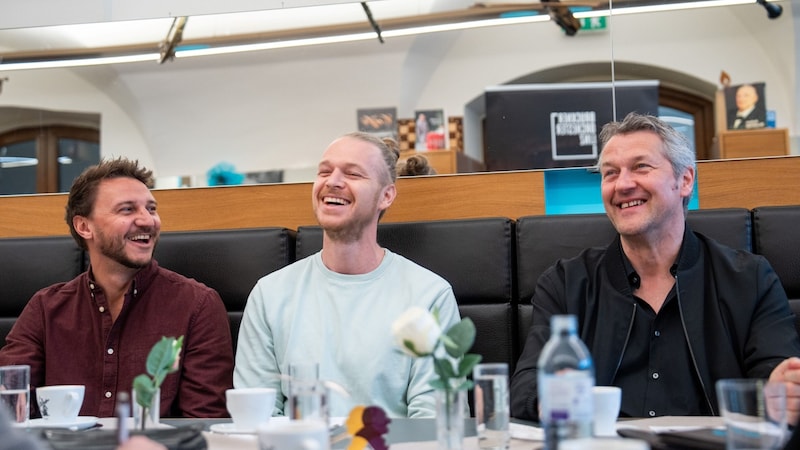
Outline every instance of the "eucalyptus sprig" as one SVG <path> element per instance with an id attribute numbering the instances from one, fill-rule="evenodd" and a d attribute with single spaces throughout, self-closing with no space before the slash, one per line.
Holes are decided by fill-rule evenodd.
<path id="1" fill-rule="evenodd" d="M 136 403 L 145 408 L 149 408 L 152 404 L 153 397 L 155 393 L 160 387 L 168 374 L 176 372 L 179 366 L 179 360 L 183 342 L 183 336 L 177 338 L 171 337 L 162 337 L 152 348 L 147 358 L 146 365 L 146 373 L 138 375 L 133 381 L 133 386 L 136 396 Z"/>

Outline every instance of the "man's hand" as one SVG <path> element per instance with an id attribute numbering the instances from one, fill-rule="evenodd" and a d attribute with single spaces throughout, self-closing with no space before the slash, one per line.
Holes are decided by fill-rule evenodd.
<path id="1" fill-rule="evenodd" d="M 167 447 L 144 436 L 138 435 L 137 436 L 133 436 L 124 443 L 117 447 L 117 450 L 167 450 Z"/>
<path id="2" fill-rule="evenodd" d="M 786 389 L 786 401 L 787 421 L 789 425 L 793 426 L 798 425 L 798 419 L 800 419 L 800 358 L 796 357 L 790 357 L 781 362 L 770 374 L 769 381 L 785 383 Z"/>

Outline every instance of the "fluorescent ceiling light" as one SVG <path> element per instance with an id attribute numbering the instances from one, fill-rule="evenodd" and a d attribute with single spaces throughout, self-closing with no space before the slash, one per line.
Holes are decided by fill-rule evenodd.
<path id="1" fill-rule="evenodd" d="M 225 54 L 252 51 L 268 50 L 306 46 L 372 40 L 376 39 L 376 32 L 361 33 L 289 40 L 262 43 L 237 45 L 181 50 L 179 46 L 174 57 L 179 58 Z M 533 15 L 531 16 L 479 20 L 413 27 L 382 31 L 381 35 L 386 38 L 410 36 L 414 35 L 497 26 L 549 21 L 549 15 Z"/>
<path id="2" fill-rule="evenodd" d="M 328 36 L 275 38 L 266 42 L 253 42 L 222 44 L 187 43 L 182 47 L 179 43 L 175 51 L 175 58 L 183 58 L 255 51 L 259 51 L 328 44 L 352 42 L 377 39 L 377 35 L 374 31 L 366 32 L 334 34 Z M 414 17 L 406 17 L 404 23 L 391 25 L 392 19 L 386 20 L 387 26 L 380 34 L 385 38 L 392 38 L 440 32 L 550 21 L 550 15 L 531 10 L 529 14 L 481 19 L 474 17 L 464 17 L 462 21 L 413 25 Z M 77 58 L 62 57 L 50 60 L 11 61 L 3 63 L 0 57 L 0 73 L 5 71 L 47 68 L 62 68 L 138 62 L 160 62 L 160 54 L 148 51 L 138 54 L 112 55 L 110 50 L 108 55 L 99 54 L 93 57 Z M 602 10 L 573 11 L 575 19 L 641 13 L 750 4 L 755 4 L 755 0 L 719 0 L 691 1 L 680 3 L 666 3 L 641 6 L 623 6 Z M 492 8 L 488 7 L 483 10 L 491 15 Z M 517 12 L 525 12 L 524 4 Z M 421 15 L 419 20 L 424 21 L 427 16 Z M 202 42 L 201 38 L 192 42 Z"/>
<path id="3" fill-rule="evenodd" d="M 613 8 L 609 14 L 609 10 L 601 10 L 578 12 L 573 13 L 576 18 L 585 18 L 602 16 L 636 14 L 640 13 L 661 12 L 692 9 L 740 5 L 749 4 L 754 4 L 754 0 L 710 0 L 706 1 L 690 1 L 682 3 L 668 3 L 638 6 L 628 6 L 617 8 Z"/>
<path id="4" fill-rule="evenodd" d="M 16 70 L 43 69 L 57 68 L 80 67 L 97 65 L 116 64 L 153 61 L 157 62 L 160 56 L 158 53 L 150 53 L 121 56 L 105 56 L 85 58 L 49 60 L 23 62 L 17 62 L 0 64 L 0 72 Z"/>

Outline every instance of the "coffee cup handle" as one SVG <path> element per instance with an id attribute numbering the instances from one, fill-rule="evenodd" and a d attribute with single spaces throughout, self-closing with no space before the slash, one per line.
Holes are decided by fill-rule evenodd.
<path id="1" fill-rule="evenodd" d="M 80 399 L 80 395 L 74 392 L 69 392 L 69 401 L 64 411 L 65 415 L 70 415 L 75 408 L 80 408 L 80 404 L 78 403 Z"/>

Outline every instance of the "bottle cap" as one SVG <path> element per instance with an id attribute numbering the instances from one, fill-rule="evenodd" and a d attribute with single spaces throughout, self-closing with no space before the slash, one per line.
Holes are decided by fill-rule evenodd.
<path id="1" fill-rule="evenodd" d="M 575 332 L 577 328 L 577 320 L 575 315 L 553 315 L 551 318 L 551 329 L 553 332 L 558 331 L 564 331 Z"/>

